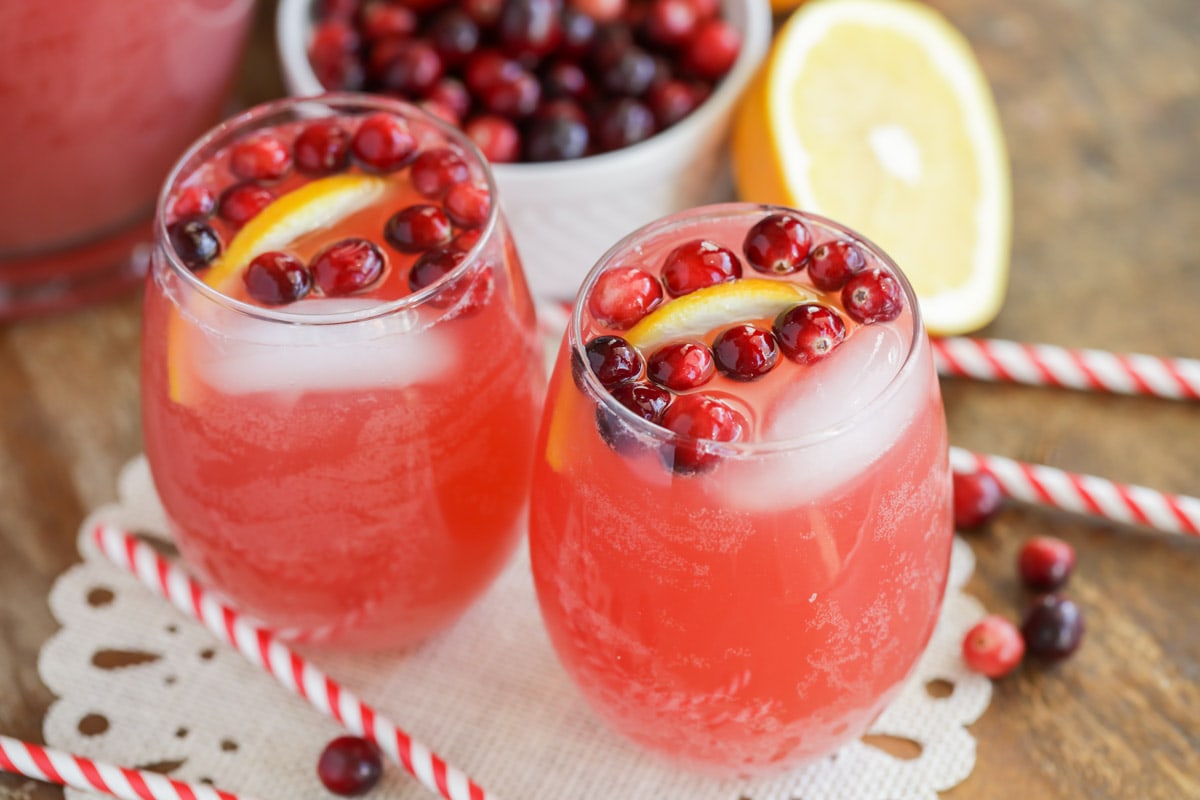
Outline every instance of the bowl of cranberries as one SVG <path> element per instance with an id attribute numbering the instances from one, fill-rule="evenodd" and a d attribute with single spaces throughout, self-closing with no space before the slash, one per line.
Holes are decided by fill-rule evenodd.
<path id="1" fill-rule="evenodd" d="M 614 242 L 652 219 L 728 197 L 725 143 L 734 107 L 768 49 L 771 23 L 768 0 L 281 0 L 276 23 L 284 79 L 293 95 L 312 95 L 327 91 L 361 91 L 391 95 L 414 102 L 460 126 L 492 164 L 504 211 L 514 233 L 533 292 L 542 299 L 571 299 L 589 268 Z"/>

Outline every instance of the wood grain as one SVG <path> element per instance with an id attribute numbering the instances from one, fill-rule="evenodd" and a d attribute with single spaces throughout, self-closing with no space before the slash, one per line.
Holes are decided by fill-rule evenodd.
<path id="1" fill-rule="evenodd" d="M 1011 285 L 1004 311 L 985 334 L 1055 344 L 1200 357 L 1200 257 L 1195 235 L 1200 229 L 1200 18 L 1193 0 L 931 0 L 969 37 L 994 88 L 1012 159 L 1015 211 Z M 991 610 L 1016 616 L 1027 598 L 1015 579 L 1014 558 L 1021 541 L 1036 533 L 1053 533 L 1076 546 L 1080 562 L 1068 590 L 1087 614 L 1088 634 L 1077 657 L 1051 668 L 1028 667 L 997 684 L 993 705 L 974 727 L 980 760 L 972 776 L 946 798 L 1061 798 L 1174 800 L 1200 797 L 1200 542 L 1113 527 L 1034 508 L 1011 507 L 972 541 L 980 564 L 970 587 Z M 52 698 L 36 676 L 37 651 L 56 627 L 45 601 L 54 578 L 75 560 L 74 533 L 84 513 L 114 496 L 116 470 L 139 450 L 137 379 L 139 305 L 137 296 L 73 315 L 0 328 L 0 731 L 39 741 L 41 717 Z M 958 445 L 1200 496 L 1200 407 L 1194 404 L 946 380 L 944 386 L 952 439 Z M 265 3 L 238 86 L 243 104 L 280 93 L 270 34 L 271 3 Z M 58 797 L 57 791 L 9 776 L 0 778 L 0 800 L 41 800 Z"/>

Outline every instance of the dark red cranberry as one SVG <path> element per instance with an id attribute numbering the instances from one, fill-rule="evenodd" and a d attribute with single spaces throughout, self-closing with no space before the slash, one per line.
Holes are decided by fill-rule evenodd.
<path id="1" fill-rule="evenodd" d="M 543 72 L 541 80 L 543 97 L 551 99 L 563 98 L 586 99 L 591 96 L 593 89 L 585 71 L 576 63 L 565 61 L 558 61 L 549 65 Z"/>
<path id="2" fill-rule="evenodd" d="M 527 117 L 535 111 L 541 98 L 541 86 L 534 74 L 519 67 L 509 78 L 495 82 L 487 88 L 478 93 L 477 97 L 484 108 L 489 112 L 515 119 Z"/>
<path id="3" fill-rule="evenodd" d="M 211 216 L 216 207 L 216 199 L 212 190 L 202 184 L 193 184 L 182 189 L 176 198 L 172 206 L 172 211 L 176 219 L 195 218 L 203 218 Z"/>
<path id="4" fill-rule="evenodd" d="M 451 0 L 399 0 L 402 4 L 416 12 L 420 15 L 424 15 L 437 10 L 447 5 Z"/>
<path id="5" fill-rule="evenodd" d="M 588 117 L 578 101 L 568 98 L 557 98 L 542 102 L 534 115 L 534 119 L 543 119 L 555 117 L 564 117 L 585 125 L 589 122 Z"/>
<path id="6" fill-rule="evenodd" d="M 565 115 L 556 115 L 535 119 L 530 122 L 524 141 L 524 156 L 526 161 L 535 162 L 558 161 L 580 158 L 587 153 L 589 145 L 589 131 L 586 124 Z"/>
<path id="7" fill-rule="evenodd" d="M 698 26 L 694 35 L 684 50 L 683 61 L 685 68 L 695 75 L 711 80 L 717 80 L 726 74 L 735 63 L 741 47 L 741 36 L 729 23 L 721 19 L 710 19 Z"/>
<path id="8" fill-rule="evenodd" d="M 447 244 L 452 236 L 451 222 L 440 207 L 433 205 L 423 204 L 408 207 L 396 213 L 387 221 L 384 232 L 385 238 L 394 248 L 406 253 L 417 253 Z"/>
<path id="9" fill-rule="evenodd" d="M 644 23 L 644 29 L 647 37 L 658 44 L 668 47 L 676 47 L 684 44 L 695 34 L 699 21 L 696 9 L 688 0 L 654 0 L 650 3 Z"/>
<path id="10" fill-rule="evenodd" d="M 955 527 L 960 530 L 968 530 L 979 527 L 992 518 L 1000 510 L 1004 500 L 1004 494 L 999 484 L 991 474 L 984 472 L 969 473 L 953 472 L 953 500 Z"/>
<path id="11" fill-rule="evenodd" d="M 843 288 L 841 296 L 844 309 L 851 318 L 860 323 L 867 324 L 890 321 L 898 317 L 903 307 L 903 292 L 898 281 L 888 272 L 880 268 L 874 268 L 855 274 Z"/>
<path id="12" fill-rule="evenodd" d="M 307 125 L 296 138 L 294 145 L 296 166 L 300 171 L 313 175 L 325 175 L 343 170 L 348 165 L 350 144 L 350 135 L 334 120 L 320 120 Z"/>
<path id="13" fill-rule="evenodd" d="M 426 32 L 445 66 L 453 67 L 462 63 L 477 49 L 480 39 L 479 27 L 465 11 L 459 8 L 449 8 L 439 13 Z"/>
<path id="14" fill-rule="evenodd" d="M 646 105 L 631 98 L 623 98 L 602 109 L 597 115 L 594 125 L 594 135 L 599 149 L 603 151 L 612 151 L 633 145 L 650 137 L 656 131 L 654 115 Z"/>
<path id="15" fill-rule="evenodd" d="M 444 72 L 444 65 L 440 56 L 431 43 L 423 40 L 409 39 L 398 46 L 381 74 L 382 89 L 410 98 L 424 98 L 441 78 Z"/>
<path id="16" fill-rule="evenodd" d="M 601 74 L 601 83 L 605 90 L 612 94 L 633 97 L 641 96 L 650 86 L 656 74 L 655 60 L 645 51 L 633 45 L 626 49 L 610 63 L 603 67 Z"/>
<path id="17" fill-rule="evenodd" d="M 816 287 L 824 291 L 836 291 L 842 289 L 851 277 L 863 271 L 867 265 L 866 257 L 862 250 L 851 241 L 837 240 L 819 245 L 812 250 L 807 266 L 811 280 Z"/>
<path id="18" fill-rule="evenodd" d="M 558 52 L 562 55 L 571 58 L 579 58 L 586 54 L 594 39 L 597 28 L 596 22 L 591 16 L 569 5 L 562 10 L 560 17 L 560 26 L 563 33 Z"/>
<path id="19" fill-rule="evenodd" d="M 375 244 L 365 239 L 357 238 L 348 238 L 327 246 L 309 264 L 315 286 L 326 296 L 344 296 L 367 289 L 377 282 L 383 273 L 385 262 L 383 254 Z"/>
<path id="20" fill-rule="evenodd" d="M 1039 591 L 1055 591 L 1066 583 L 1074 567 L 1076 559 L 1075 552 L 1069 543 L 1057 538 L 1048 536 L 1036 536 L 1027 540 L 1022 546 L 1018 555 L 1018 572 L 1026 586 Z"/>
<path id="21" fill-rule="evenodd" d="M 699 342 L 684 341 L 666 345 L 651 354 L 647 360 L 647 376 L 657 384 L 677 392 L 697 388 L 710 380 L 715 372 L 713 352 L 704 344 Z"/>
<path id="22" fill-rule="evenodd" d="M 826 356 L 844 340 L 846 331 L 845 324 L 841 317 L 834 309 L 815 303 L 807 303 L 796 306 L 781 313 L 774 323 L 773 331 L 783 354 L 798 364 L 810 364 Z"/>
<path id="23" fill-rule="evenodd" d="M 503 4 L 503 0 L 461 0 L 462 8 L 480 28 L 490 28 L 499 18 Z"/>
<path id="24" fill-rule="evenodd" d="M 1060 595 L 1051 594 L 1038 598 L 1026 612 L 1021 628 L 1027 651 L 1032 655 L 1047 660 L 1055 661 L 1068 657 L 1078 649 L 1086 629 L 1082 613 L 1073 601 Z"/>
<path id="25" fill-rule="evenodd" d="M 671 394 L 663 389 L 646 383 L 628 382 L 613 387 L 610 392 L 615 400 L 641 418 L 658 425 L 671 400 Z M 637 448 L 640 439 L 630 426 L 601 403 L 596 410 L 596 422 L 598 431 L 605 442 L 617 452 L 627 453 Z"/>
<path id="26" fill-rule="evenodd" d="M 424 252 L 414 263 L 407 278 L 411 290 L 415 292 L 432 285 L 447 275 L 460 265 L 466 259 L 466 253 L 457 249 L 439 248 Z"/>
<path id="27" fill-rule="evenodd" d="M 621 267 L 604 272 L 597 279 L 588 298 L 588 309 L 594 319 L 602 325 L 619 330 L 625 330 L 631 327 L 662 302 L 663 290 L 659 281 L 652 275 L 636 267 Z"/>
<path id="28" fill-rule="evenodd" d="M 706 287 L 734 280 L 742 276 L 742 267 L 737 257 L 732 251 L 709 240 L 692 240 L 678 246 L 667 255 L 662 271 L 662 279 L 669 294 L 678 297 Z"/>
<path id="29" fill-rule="evenodd" d="M 562 38 L 561 18 L 562 0 L 505 0 L 497 24 L 497 32 L 501 48 L 509 55 L 533 63 L 551 53 L 557 48 Z"/>
<path id="30" fill-rule="evenodd" d="M 473 118 L 467 122 L 464 131 L 467 135 L 480 150 L 490 163 L 510 163 L 518 160 L 520 156 L 521 142 L 520 134 L 516 126 L 509 120 L 498 115 L 484 114 Z"/>
<path id="31" fill-rule="evenodd" d="M 469 92 L 463 83 L 456 78 L 443 77 L 430 91 L 427 96 L 427 100 L 439 103 L 449 110 L 458 121 L 465 119 L 471 108 L 472 99 Z"/>
<path id="32" fill-rule="evenodd" d="M 483 234 L 483 230 L 479 228 L 463 230 L 451 241 L 448 247 L 451 249 L 463 252 L 469 252 L 476 246 Z"/>
<path id="33" fill-rule="evenodd" d="M 206 223 L 198 219 L 183 219 L 170 224 L 167 229 L 168 237 L 173 250 L 181 262 L 192 271 L 197 271 L 211 264 L 221 252 L 221 242 L 214 230 Z"/>
<path id="34" fill-rule="evenodd" d="M 391 114 L 380 112 L 366 117 L 359 126 L 352 139 L 352 153 L 368 169 L 378 172 L 389 172 L 394 171 L 408 164 L 416 154 L 417 143 L 406 122 Z"/>
<path id="35" fill-rule="evenodd" d="M 366 793 L 378 783 L 382 773 L 382 762 L 380 752 L 376 746 L 359 737 L 344 736 L 333 740 L 323 750 L 317 763 L 317 773 L 321 782 L 329 791 L 342 796 L 356 796 Z"/>
<path id="36" fill-rule="evenodd" d="M 727 329 L 718 335 L 713 343 L 712 350 L 716 367 L 725 375 L 736 380 L 747 381 L 754 380 L 763 376 L 773 369 L 778 361 L 778 347 L 773 334 L 768 330 L 764 330 L 751 324 L 742 324 Z"/>
<path id="37" fill-rule="evenodd" d="M 700 102 L 700 97 L 694 88 L 684 81 L 671 79 L 651 86 L 647 95 L 647 102 L 654 115 L 658 128 L 663 129 L 675 124 L 696 109 Z"/>
<path id="38" fill-rule="evenodd" d="M 662 425 L 685 439 L 666 445 L 663 450 L 664 461 L 678 474 L 697 474 L 713 468 L 721 458 L 709 442 L 733 442 L 742 439 L 749 426 L 742 414 L 722 401 L 700 394 L 685 394 L 675 398 L 663 414 Z"/>
<path id="39" fill-rule="evenodd" d="M 453 185 L 466 181 L 470 178 L 470 170 L 466 161 L 460 154 L 450 148 L 438 148 L 422 152 L 411 165 L 410 174 L 413 186 L 423 196 L 433 199 L 441 199 Z"/>
<path id="40" fill-rule="evenodd" d="M 447 215 L 457 225 L 464 228 L 474 228 L 483 226 L 487 221 L 491 207 L 491 199 L 487 186 L 465 182 L 456 184 L 447 192 L 444 202 Z"/>
<path id="41" fill-rule="evenodd" d="M 391 37 L 408 36 L 417 30 L 418 20 L 414 11 L 407 7 L 382 0 L 374 0 L 363 5 L 360 10 L 358 28 L 364 38 L 370 41 Z"/>
<path id="42" fill-rule="evenodd" d="M 348 20 L 358 11 L 360 0 L 320 0 L 317 17 L 322 20 L 329 19 Z"/>
<path id="43" fill-rule="evenodd" d="M 327 19 L 315 25 L 309 48 L 309 59 L 316 76 L 324 88 L 329 90 L 352 89 L 361 85 L 363 76 L 355 51 L 359 45 L 359 36 L 347 21 L 342 19 Z"/>
<path id="44" fill-rule="evenodd" d="M 590 340 L 584 348 L 590 368 L 604 386 L 609 389 L 621 383 L 635 379 L 641 374 L 643 365 L 641 356 L 637 350 L 623 338 L 615 336 L 600 336 Z"/>
<path id="45" fill-rule="evenodd" d="M 588 55 L 591 64 L 598 69 L 604 69 L 613 63 L 627 50 L 634 45 L 633 34 L 628 25 L 621 23 L 609 23 L 597 27 Z"/>
<path id="46" fill-rule="evenodd" d="M 600 22 L 610 22 L 618 19 L 626 12 L 628 5 L 628 0 L 570 0 L 571 5 Z"/>
<path id="47" fill-rule="evenodd" d="M 218 213 L 221 218 L 235 225 L 243 225 L 256 216 L 274 200 L 274 194 L 269 188 L 253 183 L 240 183 L 227 188 L 221 195 L 218 206 Z"/>
<path id="48" fill-rule="evenodd" d="M 283 252 L 271 251 L 257 256 L 250 262 L 242 276 L 247 293 L 251 298 L 268 305 L 279 305 L 293 302 L 302 298 L 310 291 L 312 284 L 311 276 L 306 266 L 295 256 Z"/>
<path id="49" fill-rule="evenodd" d="M 464 82 L 472 94 L 477 97 L 498 82 L 510 80 L 522 70 L 521 64 L 492 49 L 484 49 L 471 56 L 464 66 L 463 72 Z"/>
<path id="50" fill-rule="evenodd" d="M 991 678 L 1000 678 L 1010 673 L 1020 664 L 1025 652 L 1025 643 L 1019 630 L 1011 621 L 998 615 L 990 615 L 973 626 L 965 635 L 962 645 L 962 655 L 968 668 Z"/>
<path id="51" fill-rule="evenodd" d="M 452 126 L 458 127 L 462 121 L 452 108 L 440 102 L 426 98 L 416 102 L 417 106 L 434 117 Z"/>
<path id="52" fill-rule="evenodd" d="M 743 249 L 748 264 L 760 273 L 791 274 L 802 269 L 811 246 L 811 234 L 802 220 L 793 214 L 772 214 L 765 217 L 750 228 L 744 240 Z"/>

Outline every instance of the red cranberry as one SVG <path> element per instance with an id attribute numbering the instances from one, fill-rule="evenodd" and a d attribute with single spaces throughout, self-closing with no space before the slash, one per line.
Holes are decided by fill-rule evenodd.
<path id="1" fill-rule="evenodd" d="M 468 229 L 461 232 L 450 242 L 449 248 L 463 252 L 469 252 L 477 245 L 483 234 L 483 230 L 479 228 L 474 229 Z"/>
<path id="2" fill-rule="evenodd" d="M 587 99 L 592 93 L 592 87 L 585 71 L 576 63 L 565 61 L 558 61 L 551 64 L 544 70 L 541 80 L 543 97 L 553 99 L 560 98 Z"/>
<path id="3" fill-rule="evenodd" d="M 677 47 L 687 42 L 695 32 L 699 21 L 695 7 L 687 0 L 653 0 L 649 6 L 644 25 L 647 37 L 658 44 L 668 47 Z"/>
<path id="4" fill-rule="evenodd" d="M 808 269 L 811 280 L 816 287 L 824 291 L 836 291 L 842 289 L 851 277 L 863 271 L 867 265 L 866 257 L 860 248 L 852 242 L 841 240 L 823 243 L 812 250 L 808 263 Z"/>
<path id="5" fill-rule="evenodd" d="M 647 361 L 647 376 L 656 383 L 666 388 L 679 392 L 699 387 L 711 379 L 715 371 L 713 354 L 705 344 L 697 342 L 685 341 L 666 345 L 650 355 Z"/>
<path id="6" fill-rule="evenodd" d="M 588 310 L 596 321 L 605 326 L 619 330 L 625 330 L 631 327 L 662 302 L 663 292 L 660 282 L 652 275 L 635 267 L 621 267 L 604 272 L 597 279 L 588 298 Z"/>
<path id="7" fill-rule="evenodd" d="M 868 324 L 891 321 L 900 315 L 903 305 L 903 293 L 899 283 L 894 276 L 880 268 L 873 268 L 856 274 L 842 289 L 842 302 L 847 314 L 858 323 Z"/>
<path id="8" fill-rule="evenodd" d="M 478 98 L 485 109 L 493 113 L 516 119 L 527 117 L 535 111 L 541 98 L 541 87 L 536 77 L 521 67 L 509 79 L 497 81 L 478 94 Z"/>
<path id="9" fill-rule="evenodd" d="M 637 47 L 629 47 L 602 69 L 601 82 L 605 90 L 612 94 L 633 97 L 641 96 L 650 86 L 656 75 L 656 67 L 654 59 L 645 51 Z"/>
<path id="10" fill-rule="evenodd" d="M 757 271 L 765 273 L 790 274 L 802 269 L 811 245 L 811 234 L 802 220 L 793 214 L 772 214 L 765 217 L 750 228 L 744 240 L 743 249 L 748 264 Z"/>
<path id="11" fill-rule="evenodd" d="M 355 156 L 365 167 L 377 172 L 389 172 L 394 171 L 408 164 L 415 155 L 417 146 L 415 138 L 404 121 L 391 114 L 380 112 L 366 117 L 359 126 L 352 139 L 352 150 Z"/>
<path id="12" fill-rule="evenodd" d="M 635 379 L 642 373 L 642 359 L 636 348 L 619 336 L 600 336 L 589 341 L 585 347 L 586 356 L 590 368 L 604 386 L 609 389 L 621 383 Z"/>
<path id="13" fill-rule="evenodd" d="M 572 7 L 600 22 L 609 22 L 620 18 L 625 12 L 627 5 L 627 0 L 567 0 Z"/>
<path id="14" fill-rule="evenodd" d="M 466 228 L 482 227 L 487 221 L 491 207 L 491 198 L 486 186 L 463 182 L 451 187 L 444 200 L 446 213 L 456 225 Z"/>
<path id="15" fill-rule="evenodd" d="M 1060 660 L 1074 653 L 1081 643 L 1085 629 L 1083 616 L 1077 605 L 1071 600 L 1060 595 L 1051 594 L 1043 596 L 1034 602 L 1028 610 L 1021 626 L 1021 630 L 1027 650 L 1030 654 L 1046 660 Z"/>
<path id="16" fill-rule="evenodd" d="M 468 122 L 463 130 L 480 150 L 490 163 L 509 163 L 519 160 L 521 143 L 519 131 L 511 121 L 501 116 L 485 114 L 475 117 Z"/>
<path id="17" fill-rule="evenodd" d="M 172 206 L 172 210 L 176 219 L 195 218 L 203 218 L 211 216 L 216 206 L 216 199 L 211 189 L 202 184 L 193 184 L 182 189 L 176 198 Z"/>
<path id="18" fill-rule="evenodd" d="M 317 773 L 321 783 L 330 791 L 341 796 L 354 796 L 364 794 L 377 784 L 382 774 L 382 763 L 379 750 L 374 745 L 359 737 L 343 736 L 331 741 L 321 753 L 317 766 Z"/>
<path id="19" fill-rule="evenodd" d="M 423 15 L 436 10 L 446 5 L 451 0 L 399 0 L 401 4 L 406 6 L 420 15 Z"/>
<path id="20" fill-rule="evenodd" d="M 454 127 L 459 127 L 461 120 L 453 109 L 440 102 L 427 98 L 416 102 L 417 106 L 432 116 Z"/>
<path id="21" fill-rule="evenodd" d="M 647 96 L 647 102 L 654 115 L 658 128 L 664 129 L 679 122 L 698 107 L 701 99 L 692 86 L 680 80 L 667 80 L 651 86 Z"/>
<path id="22" fill-rule="evenodd" d="M 367 289 L 379 280 L 383 273 L 385 262 L 383 254 L 375 244 L 365 239 L 357 238 L 348 238 L 327 246 L 311 261 L 310 268 L 315 285 L 327 296 L 344 296 Z"/>
<path id="23" fill-rule="evenodd" d="M 591 46 L 597 29 L 596 21 L 589 15 L 569 5 L 562 10 L 560 17 L 560 23 L 562 31 L 562 37 L 559 48 L 559 54 L 571 58 L 578 58 L 583 56 Z"/>
<path id="24" fill-rule="evenodd" d="M 420 256 L 413 265 L 408 276 L 408 282 L 411 290 L 415 292 L 432 285 L 447 275 L 460 265 L 466 259 L 466 252 L 444 248 L 439 248 L 427 251 Z"/>
<path id="25" fill-rule="evenodd" d="M 356 87 L 362 80 L 361 68 L 354 54 L 359 45 L 359 35 L 344 19 L 327 19 L 315 25 L 309 48 L 309 60 L 318 79 L 326 89 L 333 90 Z"/>
<path id="26" fill-rule="evenodd" d="M 534 62 L 557 49 L 562 37 L 560 14 L 562 7 L 561 0 L 505 0 L 497 24 L 497 32 L 502 49 L 508 54 L 519 59 Z"/>
<path id="27" fill-rule="evenodd" d="M 654 115 L 646 105 L 631 98 L 623 98 L 603 109 L 597 115 L 594 127 L 594 133 L 598 147 L 603 151 L 612 151 L 633 145 L 650 137 L 656 131 Z"/>
<path id="28" fill-rule="evenodd" d="M 446 66 L 451 67 L 462 63 L 477 49 L 480 38 L 479 28 L 467 12 L 459 8 L 450 8 L 441 12 L 430 25 L 427 33 L 431 40 L 434 48 Z"/>
<path id="29" fill-rule="evenodd" d="M 962 654 L 967 667 L 990 678 L 1000 678 L 1010 673 L 1020 664 L 1025 652 L 1025 643 L 1019 630 L 1011 621 L 998 615 L 989 615 L 971 628 L 965 636 L 962 645 Z"/>
<path id="30" fill-rule="evenodd" d="M 671 401 L 671 394 L 663 389 L 646 383 L 627 382 L 612 388 L 610 394 L 619 403 L 643 419 L 656 424 L 660 424 L 663 414 Z M 605 442 L 617 452 L 628 453 L 640 444 L 636 433 L 627 424 L 601 404 L 597 408 L 595 416 L 598 431 Z"/>
<path id="31" fill-rule="evenodd" d="M 503 4 L 503 0 L 461 0 L 461 4 L 464 10 L 480 28 L 489 28 L 498 20 Z"/>
<path id="32" fill-rule="evenodd" d="M 564 114 L 535 119 L 530 123 L 524 142 L 524 156 L 526 161 L 535 162 L 559 161 L 580 158 L 586 154 L 589 146 L 589 132 L 586 124 Z"/>
<path id="33" fill-rule="evenodd" d="M 451 304 L 457 306 L 453 317 L 458 318 L 475 315 L 484 309 L 490 301 L 494 291 L 495 283 L 493 270 L 490 265 L 486 265 L 473 276 L 468 275 L 466 288 L 459 297 L 454 297 Z"/>
<path id="34" fill-rule="evenodd" d="M 716 465 L 720 457 L 706 442 L 733 442 L 742 439 L 749 426 L 742 414 L 722 401 L 700 394 L 687 394 L 676 397 L 663 414 L 662 425 L 685 439 L 666 446 L 663 452 L 664 461 L 678 474 L 697 474 L 708 470 Z"/>
<path id="35" fill-rule="evenodd" d="M 469 113 L 472 101 L 470 94 L 463 83 L 457 79 L 444 77 L 429 92 L 427 99 L 440 104 L 449 110 L 457 120 L 461 121 Z"/>
<path id="36" fill-rule="evenodd" d="M 272 251 L 258 255 L 250 262 L 242 276 L 244 285 L 249 296 L 258 301 L 268 305 L 279 305 L 293 302 L 304 297 L 311 289 L 312 281 L 307 267 L 295 256 L 281 252 Z"/>
<path id="37" fill-rule="evenodd" d="M 252 183 L 240 183 L 227 188 L 222 194 L 219 201 L 218 213 L 221 218 L 235 225 L 243 225 L 256 216 L 274 200 L 274 194 L 268 188 Z"/>
<path id="38" fill-rule="evenodd" d="M 750 324 L 741 324 L 725 330 L 716 337 L 712 347 L 714 359 L 717 369 L 727 376 L 737 380 L 748 381 L 760 378 L 774 368 L 778 360 L 778 347 L 773 333 Z"/>
<path id="39" fill-rule="evenodd" d="M 1003 503 L 1004 495 L 1000 485 L 991 474 L 984 472 L 965 473 L 953 472 L 953 499 L 955 527 L 960 530 L 968 530 L 979 527 L 992 518 L 1000 509 Z"/>
<path id="40" fill-rule="evenodd" d="M 826 356 L 844 340 L 846 331 L 845 324 L 841 317 L 834 309 L 815 303 L 807 303 L 796 306 L 781 313 L 775 322 L 773 330 L 780 348 L 786 357 L 799 364 L 810 364 Z"/>
<path id="41" fill-rule="evenodd" d="M 321 120 L 308 124 L 296 138 L 294 145 L 296 166 L 300 171 L 313 175 L 324 175 L 340 171 L 347 166 L 349 157 L 350 135 L 334 120 Z"/>
<path id="42" fill-rule="evenodd" d="M 577 100 L 569 98 L 558 98 L 544 101 L 535 113 L 534 118 L 540 120 L 557 117 L 563 117 L 585 125 L 589 122 L 587 115 Z"/>
<path id="43" fill-rule="evenodd" d="M 433 199 L 442 199 L 453 185 L 464 182 L 470 178 L 470 170 L 466 161 L 460 154 L 448 148 L 438 148 L 422 152 L 411 165 L 410 174 L 413 186 L 423 196 Z"/>
<path id="44" fill-rule="evenodd" d="M 407 36 L 415 32 L 418 25 L 417 15 L 412 10 L 404 6 L 380 0 L 364 4 L 360 9 L 358 28 L 364 38 L 371 41 L 390 37 Z"/>
<path id="45" fill-rule="evenodd" d="M 209 265 L 221 252 L 220 240 L 214 230 L 206 223 L 197 219 L 184 219 L 170 224 L 167 229 L 168 238 L 173 250 L 183 264 L 192 271 L 197 271 Z"/>
<path id="46" fill-rule="evenodd" d="M 323 19 L 333 19 L 346 20 L 353 16 L 358 9 L 360 0 L 319 0 L 318 18 Z"/>
<path id="47" fill-rule="evenodd" d="M 520 64 L 495 50 L 486 49 L 476 53 L 470 57 L 464 67 L 463 74 L 465 83 L 472 94 L 478 96 L 498 82 L 510 80 L 523 69 Z"/>
<path id="48" fill-rule="evenodd" d="M 403 41 L 401 46 L 397 47 L 381 76 L 382 88 L 409 98 L 420 98 L 426 96 L 443 75 L 444 67 L 441 57 L 430 42 L 414 39 Z"/>
<path id="49" fill-rule="evenodd" d="M 384 234 L 387 241 L 401 252 L 410 253 L 420 252 L 444 245 L 450 241 L 452 234 L 451 224 L 445 213 L 436 205 L 421 204 L 408 207 L 394 214 L 386 223 Z"/>
<path id="50" fill-rule="evenodd" d="M 720 0 L 688 0 L 689 4 L 692 5 L 698 19 L 702 20 L 709 19 L 716 16 L 720 9 Z"/>
<path id="51" fill-rule="evenodd" d="M 711 80 L 719 79 L 727 73 L 736 61 L 741 45 L 741 36 L 729 23 L 721 19 L 711 19 L 698 26 L 695 34 L 684 51 L 683 63 L 689 71 L 701 77 Z"/>
<path id="52" fill-rule="evenodd" d="M 1075 552 L 1069 543 L 1055 537 L 1043 536 L 1035 536 L 1026 541 L 1020 549 L 1018 557 L 1018 570 L 1022 580 L 1028 587 L 1040 591 L 1055 591 L 1066 583 L 1075 565 Z"/>
<path id="53" fill-rule="evenodd" d="M 603 69 L 615 62 L 627 49 L 634 46 L 633 34 L 628 25 L 620 22 L 614 22 L 598 26 L 594 34 L 588 57 L 593 67 Z"/>
<path id="54" fill-rule="evenodd" d="M 662 271 L 662 279 L 669 294 L 678 297 L 706 287 L 734 280 L 742 276 L 742 267 L 737 257 L 732 251 L 709 240 L 692 240 L 677 247 L 667 255 Z"/>

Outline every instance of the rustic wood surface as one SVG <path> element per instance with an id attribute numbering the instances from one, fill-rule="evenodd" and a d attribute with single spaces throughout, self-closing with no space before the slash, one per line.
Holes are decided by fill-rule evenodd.
<path id="1" fill-rule="evenodd" d="M 999 337 L 1200 358 L 1200 257 L 1195 238 L 1200 226 L 1200 18 L 1192 0 L 934 0 L 972 42 L 995 91 L 1012 158 L 1015 214 L 1011 287 L 1002 315 L 985 333 Z M 970 588 L 992 610 L 1016 616 L 1025 598 L 1015 577 L 1014 556 L 1021 541 L 1035 533 L 1054 533 L 1075 545 L 1080 563 L 1068 590 L 1087 614 L 1088 635 L 1078 656 L 1053 668 L 1027 668 L 997 684 L 993 704 L 972 730 L 978 741 L 978 766 L 947 798 L 1200 798 L 1200 541 L 1133 531 L 1030 508 L 1012 507 L 972 541 L 980 564 Z M 51 698 L 35 667 L 41 643 L 57 628 L 45 601 L 55 577 L 77 560 L 73 536 L 86 511 L 113 498 L 118 467 L 140 450 L 137 386 L 139 297 L 63 317 L 0 327 L 0 732 L 41 741 L 41 718 Z M 1200 496 L 1200 405 L 948 380 L 944 385 L 953 442 L 963 446 Z M 280 93 L 265 3 L 239 85 L 239 101 L 248 104 Z M 0 778 L 0 800 L 56 798 L 57 791 L 8 775 Z"/>

